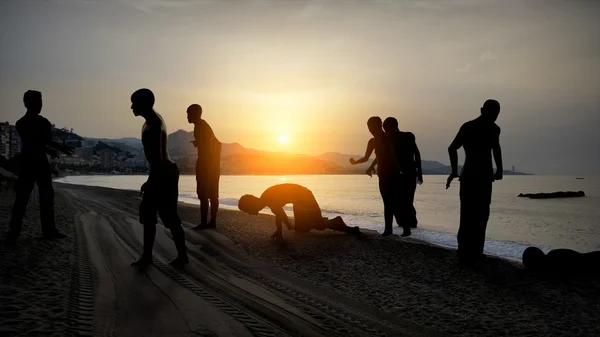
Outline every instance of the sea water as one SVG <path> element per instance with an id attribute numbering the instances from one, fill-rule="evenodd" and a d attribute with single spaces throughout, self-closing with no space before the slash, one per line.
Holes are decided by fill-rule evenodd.
<path id="1" fill-rule="evenodd" d="M 485 251 L 489 254 L 512 259 L 520 259 L 523 250 L 531 244 L 546 250 L 557 248 L 570 248 L 582 252 L 600 250 L 600 177 L 594 177 L 578 180 L 571 176 L 505 176 L 503 180 L 494 183 L 490 218 L 487 227 Z M 297 183 L 312 190 L 325 216 L 332 217 L 340 215 L 348 225 L 383 231 L 383 206 L 378 189 L 377 178 L 364 175 L 293 175 L 289 176 L 220 176 L 220 208 L 237 209 L 237 202 L 243 194 L 259 195 L 267 188 L 278 183 Z M 449 189 L 445 189 L 446 176 L 426 175 L 424 184 L 417 187 L 415 202 L 419 223 L 418 228 L 413 230 L 413 238 L 445 246 L 456 247 L 456 235 L 459 223 L 459 182 L 455 180 Z M 94 175 L 90 176 L 70 176 L 56 180 L 65 183 L 98 186 L 122 189 L 138 190 L 147 176 L 124 176 Z M 516 197 L 520 193 L 529 193 L 584 190 L 586 197 L 581 198 L 536 200 Z M 200 204 L 195 193 L 195 176 L 181 175 L 179 185 L 180 201 L 192 204 Z M 291 214 L 291 204 L 285 210 Z M 402 231 L 395 225 L 395 232 Z"/>

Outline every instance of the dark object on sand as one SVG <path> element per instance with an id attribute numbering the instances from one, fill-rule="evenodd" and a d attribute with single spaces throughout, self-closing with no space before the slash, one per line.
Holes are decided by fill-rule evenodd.
<path id="1" fill-rule="evenodd" d="M 584 178 L 582 177 L 576 177 L 577 180 L 584 180 Z"/>
<path id="2" fill-rule="evenodd" d="M 529 270 L 536 273 L 548 276 L 553 276 L 565 278 L 596 278 L 600 276 L 600 251 L 596 251 L 587 253 L 581 253 L 568 249 L 558 249 L 552 250 L 546 254 L 540 249 L 536 247 L 528 247 L 523 253 L 522 260 L 525 267 Z"/>
<path id="3" fill-rule="evenodd" d="M 585 197 L 585 193 L 582 191 L 573 192 L 575 191 L 562 192 L 564 191 L 560 191 L 558 192 L 546 193 L 524 194 L 522 193 L 517 196 L 520 197 L 527 197 L 531 199 L 540 199 L 561 198 Z"/>

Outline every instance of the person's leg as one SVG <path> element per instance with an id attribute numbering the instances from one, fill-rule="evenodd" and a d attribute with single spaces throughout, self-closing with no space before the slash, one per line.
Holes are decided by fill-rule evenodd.
<path id="1" fill-rule="evenodd" d="M 473 206 L 471 191 L 468 182 L 462 181 L 460 183 L 460 220 L 459 229 L 457 235 L 457 240 L 458 248 L 457 252 L 458 256 L 462 261 L 466 262 L 470 259 L 472 250 L 471 245 L 472 240 L 471 237 L 473 229 L 473 212 L 477 210 Z"/>
<path id="2" fill-rule="evenodd" d="M 181 221 L 177 211 L 177 203 L 172 201 L 172 200 L 159 208 L 159 214 L 164 226 L 170 229 L 177 252 L 178 257 L 169 263 L 175 265 L 189 263 L 185 242 L 185 236 Z"/>
<path id="3" fill-rule="evenodd" d="M 337 231 L 342 231 L 342 232 L 355 234 L 359 233 L 359 227 L 355 226 L 355 227 L 348 227 L 340 216 L 338 216 L 332 219 L 327 219 L 323 218 L 324 223 L 325 221 L 326 228 Z"/>
<path id="4" fill-rule="evenodd" d="M 383 236 L 387 236 L 393 233 L 392 229 L 394 216 L 397 210 L 398 205 L 396 205 L 396 201 L 391 198 L 393 195 L 389 190 L 394 187 L 390 185 L 389 181 L 379 178 L 379 185 L 380 193 L 382 197 L 384 206 L 384 216 L 385 228 L 382 234 Z"/>
<path id="5" fill-rule="evenodd" d="M 201 196 L 203 197 L 199 197 L 200 201 L 201 215 L 201 224 L 206 225 L 208 224 L 208 220 L 209 200 L 207 197 Z"/>
<path id="6" fill-rule="evenodd" d="M 170 264 L 180 266 L 189 263 L 189 261 L 186 250 L 184 230 L 183 231 L 181 220 L 178 214 L 178 193 L 179 171 L 176 164 L 172 164 L 169 169 L 170 172 L 164 177 L 161 192 L 162 201 L 159 206 L 158 212 L 165 227 L 169 228 L 172 234 L 174 242 L 178 255 Z"/>
<path id="7" fill-rule="evenodd" d="M 210 198 L 210 212 L 211 216 L 210 220 L 209 227 L 216 228 L 216 224 L 217 216 L 219 205 L 219 191 L 220 169 L 218 165 L 214 170 L 215 171 L 211 179 Z"/>
<path id="8" fill-rule="evenodd" d="M 156 232 L 157 216 L 156 218 L 158 204 L 157 203 L 155 191 L 146 191 L 140 204 L 139 211 L 139 220 L 142 225 L 144 230 L 143 235 L 143 251 L 142 255 L 138 261 L 131 264 L 134 266 L 142 266 L 152 264 L 152 253 Z"/>
<path id="9" fill-rule="evenodd" d="M 35 181 L 34 177 L 22 171 L 18 177 L 16 188 L 16 194 L 14 203 L 12 209 L 9 227 L 8 239 L 14 240 L 19 236 L 22 228 L 22 223 Z"/>
<path id="10" fill-rule="evenodd" d="M 208 198 L 208 178 L 206 169 L 202 166 L 198 166 L 196 171 L 197 193 L 198 198 L 200 202 L 200 213 L 201 219 L 200 224 L 193 228 L 195 229 L 206 229 L 208 222 L 207 220 L 208 216 L 209 203 Z"/>
<path id="11" fill-rule="evenodd" d="M 405 237 L 412 235 L 411 229 L 411 225 L 412 223 L 411 219 L 409 191 L 410 188 L 408 180 L 405 175 L 401 175 L 398 182 L 395 196 L 397 208 L 396 211 L 396 220 L 399 226 L 403 228 L 403 232 L 400 236 Z"/>
<path id="12" fill-rule="evenodd" d="M 473 229 L 473 249 L 474 259 L 479 259 L 482 255 L 484 251 L 485 240 L 485 236 L 490 213 L 490 208 L 492 188 L 491 183 L 481 182 L 478 185 L 479 189 L 478 194 L 479 203 L 476 210 L 477 222 Z"/>
<path id="13" fill-rule="evenodd" d="M 52 184 L 51 172 L 48 170 L 47 172 L 43 172 L 37 177 L 36 182 L 39 192 L 40 208 L 41 224 L 44 237 L 49 238 L 63 238 L 67 236 L 58 232 L 55 225 L 54 210 L 54 192 Z"/>
<path id="14" fill-rule="evenodd" d="M 416 178 L 417 177 L 413 176 L 408 179 L 407 184 L 406 199 L 407 197 L 407 220 L 411 228 L 417 228 L 418 220 L 416 214 L 416 210 L 414 206 L 414 199 L 416 191 L 417 183 Z"/>

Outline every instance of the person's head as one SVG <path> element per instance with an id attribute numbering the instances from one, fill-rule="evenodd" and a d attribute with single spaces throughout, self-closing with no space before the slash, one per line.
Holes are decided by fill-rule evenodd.
<path id="1" fill-rule="evenodd" d="M 396 118 L 392 117 L 389 117 L 385 119 L 383 123 L 383 130 L 384 130 L 386 134 L 390 134 L 394 132 L 399 130 L 398 127 L 398 122 Z"/>
<path id="2" fill-rule="evenodd" d="M 481 107 L 481 115 L 487 120 L 494 122 L 496 121 L 500 112 L 500 105 L 498 101 L 491 99 L 487 99 L 484 103 L 483 107 Z"/>
<path id="3" fill-rule="evenodd" d="M 147 114 L 153 110 L 154 102 L 155 104 L 155 99 L 154 95 L 151 90 L 145 88 L 135 91 L 131 96 L 131 101 L 132 103 L 131 108 L 135 116 L 143 116 Z"/>
<path id="4" fill-rule="evenodd" d="M 266 207 L 264 203 L 263 203 L 261 199 L 253 195 L 247 195 L 243 195 L 240 199 L 238 203 L 238 208 L 242 211 L 249 214 L 254 215 L 258 214 L 260 210 Z"/>
<path id="5" fill-rule="evenodd" d="M 542 266 L 544 262 L 546 256 L 544 252 L 540 249 L 536 247 L 527 247 L 523 253 L 522 260 L 525 267 L 532 270 L 539 270 Z"/>
<path id="6" fill-rule="evenodd" d="M 41 92 L 33 90 L 29 90 L 24 94 L 23 98 L 24 106 L 26 107 L 27 111 L 38 114 L 41 112 L 42 108 L 42 96 Z"/>
<path id="7" fill-rule="evenodd" d="M 187 109 L 187 118 L 189 123 L 196 123 L 200 121 L 201 120 L 202 112 L 202 108 L 200 105 L 196 104 L 191 104 Z"/>
<path id="8" fill-rule="evenodd" d="M 382 134 L 383 133 L 382 126 L 382 122 L 381 118 L 377 116 L 373 116 L 368 119 L 367 124 L 368 128 L 370 132 L 373 136 L 378 136 Z"/>

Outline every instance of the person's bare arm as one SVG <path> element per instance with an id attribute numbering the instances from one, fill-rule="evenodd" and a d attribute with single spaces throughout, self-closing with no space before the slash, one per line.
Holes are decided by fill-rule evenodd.
<path id="1" fill-rule="evenodd" d="M 144 138 L 144 150 L 146 158 L 150 165 L 150 172 L 147 181 L 142 186 L 142 194 L 148 186 L 155 186 L 160 178 L 160 172 L 162 168 L 161 162 L 163 157 L 162 154 L 162 137 L 160 125 L 154 125 L 149 128 L 151 129 L 144 131 L 149 133 Z"/>
<path id="2" fill-rule="evenodd" d="M 461 128 L 453 141 L 450 145 L 448 149 L 451 165 L 452 172 L 451 173 L 447 180 L 446 188 L 449 188 L 450 184 L 454 178 L 459 177 L 458 172 L 458 151 L 463 145 L 464 140 L 463 139 L 463 126 Z"/>
<path id="3" fill-rule="evenodd" d="M 415 163 L 416 161 L 417 173 L 417 177 L 420 183 L 423 183 L 423 174 L 422 169 L 421 156 L 420 152 L 416 143 L 416 138 L 413 133 L 411 138 L 412 138 L 414 149 L 413 148 Z"/>
<path id="4" fill-rule="evenodd" d="M 500 130 L 498 130 L 498 137 L 492 149 L 493 155 L 496 165 L 496 172 L 494 176 L 494 180 L 501 180 L 503 177 L 503 172 L 502 153 L 501 148 L 499 140 Z"/>
<path id="5" fill-rule="evenodd" d="M 354 165 L 363 163 L 368 161 L 370 157 L 374 150 L 375 144 L 374 140 L 372 137 L 368 142 L 364 157 L 357 160 L 353 158 L 350 159 L 350 163 Z"/>
<path id="6" fill-rule="evenodd" d="M 283 239 L 282 232 L 282 222 L 286 222 L 286 226 L 290 227 L 289 220 L 283 208 L 271 208 L 271 210 L 275 216 L 276 227 L 277 227 L 276 231 L 271 237 L 272 239 L 277 240 L 281 240 Z"/>
<path id="7" fill-rule="evenodd" d="M 375 167 L 377 164 L 377 158 L 376 158 L 369 167 L 366 171 L 366 174 L 372 177 L 372 175 L 375 171 Z"/>

